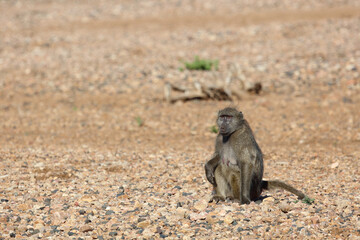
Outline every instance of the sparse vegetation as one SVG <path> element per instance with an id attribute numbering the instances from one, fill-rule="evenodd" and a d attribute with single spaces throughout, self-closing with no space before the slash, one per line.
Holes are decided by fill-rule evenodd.
<path id="1" fill-rule="evenodd" d="M 194 61 L 192 62 L 184 62 L 185 66 L 186 69 L 191 70 L 199 70 L 208 71 L 212 70 L 213 67 L 215 69 L 213 70 L 218 70 L 218 65 L 219 61 L 218 60 L 214 60 L 200 59 L 199 56 L 195 56 Z M 182 69 L 184 68 L 179 68 L 180 71 L 184 70 Z"/>
<path id="2" fill-rule="evenodd" d="M 314 203 L 314 201 L 315 199 L 307 197 L 306 196 L 303 200 L 302 198 L 302 202 L 307 204 L 310 205 L 313 203 Z"/>
<path id="3" fill-rule="evenodd" d="M 216 126 L 214 124 L 212 127 L 211 125 L 210 131 L 213 133 L 217 134 L 218 132 L 218 130 Z"/>
<path id="4" fill-rule="evenodd" d="M 135 118 L 135 119 L 139 127 L 143 126 L 144 124 L 144 122 L 142 118 L 138 116 Z"/>

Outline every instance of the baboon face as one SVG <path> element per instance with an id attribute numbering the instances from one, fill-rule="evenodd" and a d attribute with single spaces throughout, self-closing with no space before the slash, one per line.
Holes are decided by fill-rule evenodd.
<path id="1" fill-rule="evenodd" d="M 220 111 L 219 111 L 218 115 L 217 124 L 219 128 L 219 133 L 224 136 L 229 136 L 239 128 L 243 119 L 243 114 L 235 109 L 233 108 L 226 108 Z"/>

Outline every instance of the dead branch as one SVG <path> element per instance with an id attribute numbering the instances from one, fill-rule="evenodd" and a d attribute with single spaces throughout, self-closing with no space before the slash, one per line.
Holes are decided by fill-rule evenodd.
<path id="1" fill-rule="evenodd" d="M 240 69 L 238 65 L 232 65 L 229 72 L 227 76 L 222 83 L 215 85 L 211 85 L 203 83 L 198 82 L 194 82 L 194 88 L 185 88 L 185 87 L 170 83 L 165 83 L 164 89 L 165 101 L 173 103 L 177 101 L 186 101 L 190 100 L 199 99 L 205 100 L 207 99 L 222 100 L 226 100 L 243 99 L 246 95 L 250 93 L 255 94 L 259 94 L 262 89 L 261 83 L 257 82 L 255 83 L 247 81 L 245 76 Z M 240 86 L 236 88 L 230 86 L 234 79 L 240 81 Z M 214 73 L 214 78 L 218 81 L 219 77 Z M 172 92 L 178 92 L 177 96 L 173 96 Z"/>

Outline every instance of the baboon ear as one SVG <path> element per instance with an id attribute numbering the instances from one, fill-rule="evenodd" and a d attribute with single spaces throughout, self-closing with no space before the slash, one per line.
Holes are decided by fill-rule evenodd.
<path id="1" fill-rule="evenodd" d="M 243 114 L 240 110 L 239 113 L 239 114 L 241 118 L 243 118 Z"/>

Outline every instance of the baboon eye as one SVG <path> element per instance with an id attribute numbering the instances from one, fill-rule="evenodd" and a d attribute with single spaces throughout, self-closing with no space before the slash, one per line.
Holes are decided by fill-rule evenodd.
<path id="1" fill-rule="evenodd" d="M 227 121 L 231 120 L 232 116 L 228 115 L 222 115 L 221 117 L 222 119 Z"/>

